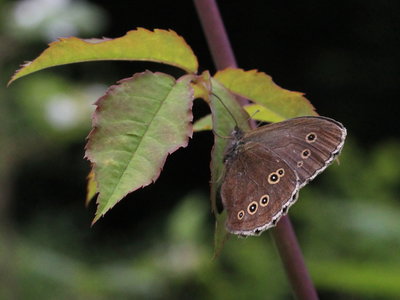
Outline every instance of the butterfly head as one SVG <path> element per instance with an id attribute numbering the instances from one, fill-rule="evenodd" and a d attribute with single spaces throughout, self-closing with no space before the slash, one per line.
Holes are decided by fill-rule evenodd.
<path id="1" fill-rule="evenodd" d="M 244 136 L 244 132 L 237 126 L 235 126 L 233 131 L 232 131 L 231 135 L 234 141 L 236 140 L 236 141 L 240 140 Z"/>

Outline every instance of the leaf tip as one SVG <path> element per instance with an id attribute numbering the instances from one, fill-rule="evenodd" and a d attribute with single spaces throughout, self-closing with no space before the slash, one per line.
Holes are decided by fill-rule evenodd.
<path id="1" fill-rule="evenodd" d="M 93 227 L 96 222 L 102 217 L 102 214 L 96 214 L 94 219 L 92 221 L 90 227 Z"/>
<path id="2" fill-rule="evenodd" d="M 9 81 L 8 80 L 7 87 L 13 82 L 17 79 L 27 74 L 22 74 L 21 76 L 21 73 L 24 69 L 30 65 L 31 65 L 32 61 L 27 61 L 22 64 L 21 64 L 19 69 L 14 73 Z"/>

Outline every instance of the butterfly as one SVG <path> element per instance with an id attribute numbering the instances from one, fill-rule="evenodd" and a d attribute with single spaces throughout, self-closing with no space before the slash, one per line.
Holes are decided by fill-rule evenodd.
<path id="1" fill-rule="evenodd" d="M 297 200 L 299 190 L 324 170 L 339 154 L 343 147 L 347 133 L 345 127 L 340 123 L 330 118 L 309 116 L 295 118 L 280 122 L 267 125 L 245 132 L 237 128 L 233 131 L 231 142 L 228 146 L 224 156 L 225 172 L 222 183 L 221 190 L 222 203 L 227 212 L 226 228 L 231 233 L 241 235 L 258 235 L 262 232 L 276 225 L 279 220 Z"/>

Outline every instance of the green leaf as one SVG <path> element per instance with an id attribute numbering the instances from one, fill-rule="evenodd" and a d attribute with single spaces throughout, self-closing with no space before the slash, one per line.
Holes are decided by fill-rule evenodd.
<path id="1" fill-rule="evenodd" d="M 136 74 L 131 78 L 123 80 L 117 85 L 110 88 L 104 96 L 97 101 L 97 106 L 93 118 L 93 129 L 89 136 L 86 151 L 86 156 L 93 164 L 99 195 L 97 199 L 98 206 L 94 223 L 128 193 L 154 182 L 158 177 L 165 162 L 167 155 L 182 147 L 186 146 L 192 134 L 192 116 L 191 109 L 193 98 L 193 90 L 190 83 L 192 76 L 188 75 L 182 77 L 177 81 L 167 74 L 146 72 Z"/>
<path id="2" fill-rule="evenodd" d="M 123 37 L 112 39 L 107 38 L 99 39 L 80 39 L 75 37 L 61 38 L 57 41 L 51 43 L 48 48 L 33 61 L 25 63 L 14 75 L 9 82 L 9 84 L 18 78 L 43 69 L 60 65 L 81 62 L 107 60 L 131 60 L 149 61 L 163 63 L 178 67 L 189 73 L 196 73 L 198 66 L 197 59 L 192 50 L 187 44 L 184 39 L 171 30 L 170 31 L 157 29 L 151 31 L 141 28 L 137 28 L 139 29 L 130 31 Z"/>
<path id="3" fill-rule="evenodd" d="M 361 300 L 365 294 L 366 299 L 398 299 L 400 294 L 400 278 L 399 265 L 397 261 L 391 263 L 383 262 L 377 263 L 369 260 L 358 262 L 337 258 L 333 261 L 324 261 L 320 259 L 317 261 L 309 261 L 310 270 L 317 286 L 327 290 L 338 291 L 342 293 L 356 294 L 360 295 Z"/>
<path id="4" fill-rule="evenodd" d="M 87 177 L 87 190 L 85 203 L 86 207 L 90 202 L 97 193 L 97 186 L 93 170 L 91 170 Z"/>
<path id="5" fill-rule="evenodd" d="M 259 104 L 251 104 L 243 106 L 245 107 L 242 108 L 250 115 L 252 119 L 259 121 L 268 122 L 278 122 L 282 121 L 282 117 L 278 115 L 264 106 Z"/>
<path id="6" fill-rule="evenodd" d="M 243 108 L 249 115 L 253 119 L 258 121 L 269 122 L 277 122 L 281 120 L 281 118 L 277 116 L 262 105 L 253 104 L 243 106 Z M 210 113 L 194 122 L 193 129 L 195 132 L 208 130 L 212 130 L 212 118 Z"/>
<path id="7" fill-rule="evenodd" d="M 211 130 L 212 128 L 212 119 L 211 114 L 209 114 L 197 120 L 193 125 L 193 131 L 196 132 L 208 130 Z"/>
<path id="8" fill-rule="evenodd" d="M 212 92 L 210 106 L 212 113 L 213 128 L 216 133 L 214 137 L 214 144 L 211 155 L 211 196 L 210 194 L 212 210 L 216 216 L 215 247 L 216 254 L 218 254 L 222 248 L 223 244 L 227 237 L 227 232 L 225 229 L 225 219 L 223 215 L 219 215 L 217 208 L 217 199 L 220 185 L 223 179 L 224 169 L 223 159 L 227 144 L 232 140 L 229 138 L 235 126 L 237 126 L 243 130 L 246 131 L 250 129 L 248 122 L 248 116 L 243 110 L 232 94 L 218 82 L 211 78 L 212 88 Z"/>
<path id="9" fill-rule="evenodd" d="M 221 214 L 216 213 L 215 216 L 216 218 L 214 236 L 214 253 L 213 258 L 217 258 L 221 253 L 225 243 L 229 238 L 230 236 L 225 227 L 225 223 L 227 218 L 227 214 L 225 209 Z"/>
<path id="10" fill-rule="evenodd" d="M 217 74 L 213 77 L 221 83 L 232 92 L 248 99 L 255 103 L 265 107 L 263 121 L 272 122 L 276 122 L 295 117 L 309 115 L 317 115 L 314 108 L 308 100 L 304 97 L 302 93 L 287 90 L 280 87 L 273 82 L 271 77 L 264 73 L 256 70 L 245 71 L 241 69 L 228 68 L 222 71 L 217 72 Z"/>
<path id="11" fill-rule="evenodd" d="M 204 100 L 208 103 L 209 101 L 209 96 L 211 88 L 210 83 L 210 79 L 211 77 L 208 71 L 204 71 L 201 75 L 195 76 L 197 77 L 193 80 L 192 85 L 194 89 L 194 97 L 197 98 L 201 98 Z"/>

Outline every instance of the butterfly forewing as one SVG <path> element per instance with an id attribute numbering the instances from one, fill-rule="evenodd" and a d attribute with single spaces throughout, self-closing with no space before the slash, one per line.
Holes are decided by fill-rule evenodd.
<path id="1" fill-rule="evenodd" d="M 261 127 L 246 134 L 243 140 L 244 143 L 255 140 L 261 142 L 267 148 L 276 153 L 282 159 L 298 174 L 300 181 L 300 186 L 303 186 L 326 168 L 340 152 L 343 146 L 346 135 L 346 129 L 338 122 L 328 118 L 322 117 L 301 117 Z"/>

